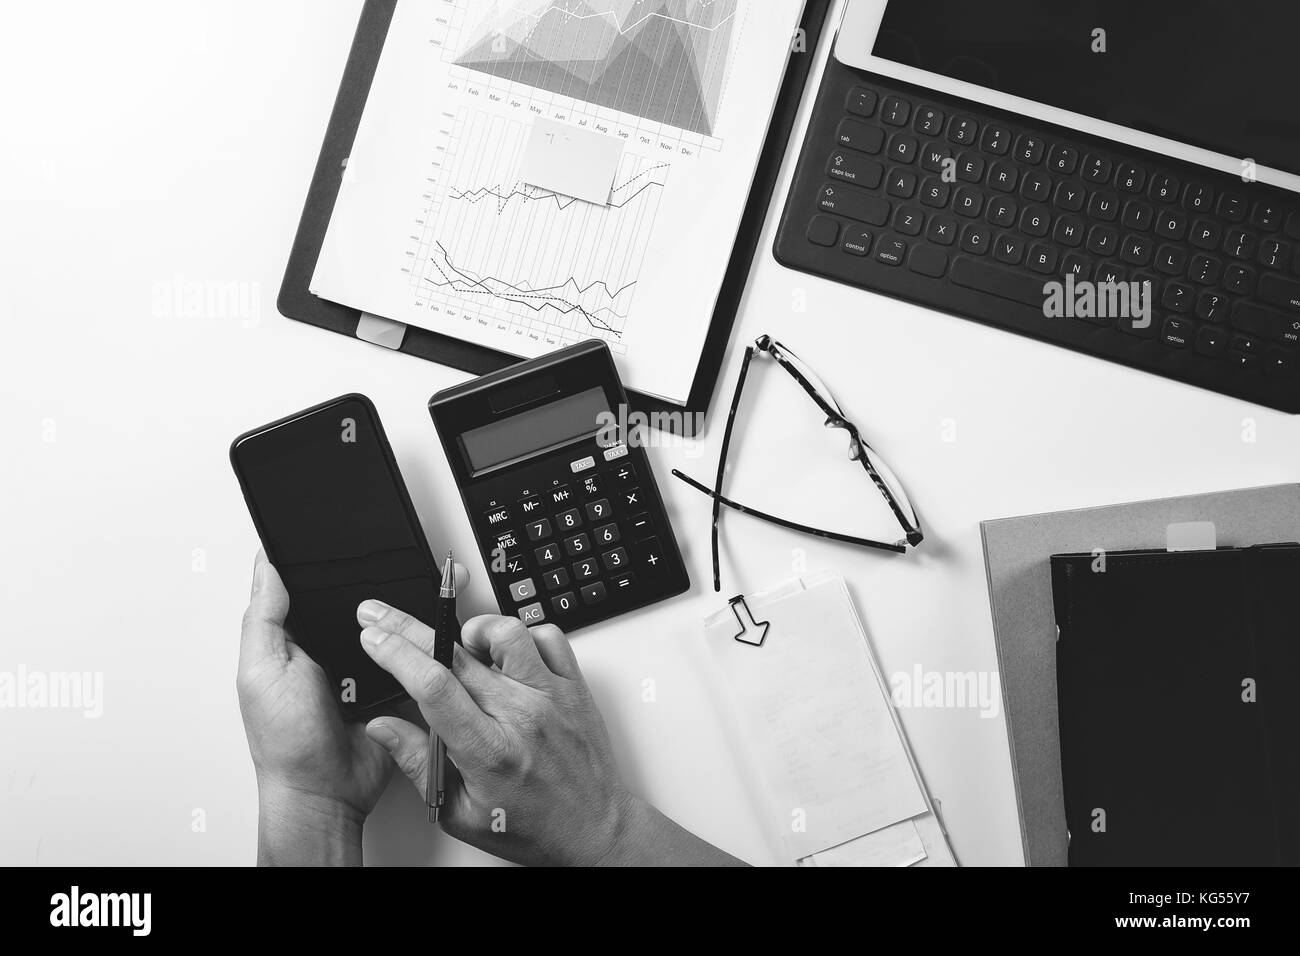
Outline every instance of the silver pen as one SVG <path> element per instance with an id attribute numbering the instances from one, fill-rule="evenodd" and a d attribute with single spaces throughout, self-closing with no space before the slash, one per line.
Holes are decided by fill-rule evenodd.
<path id="1" fill-rule="evenodd" d="M 450 550 L 443 568 L 438 601 L 435 613 L 435 659 L 449 670 L 453 665 L 454 646 L 461 641 L 460 624 L 457 617 L 454 557 Z M 431 730 L 426 781 L 426 802 L 428 806 L 430 822 L 437 823 L 446 797 L 445 775 L 446 747 L 442 739 Z"/>

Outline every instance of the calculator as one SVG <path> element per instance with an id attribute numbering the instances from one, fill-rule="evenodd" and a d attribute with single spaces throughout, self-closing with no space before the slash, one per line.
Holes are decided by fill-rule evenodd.
<path id="1" fill-rule="evenodd" d="M 530 625 L 552 623 L 569 632 L 685 592 L 689 579 L 644 449 L 627 434 L 628 402 L 607 344 L 593 339 L 437 393 L 428 406 L 455 477 L 500 609 Z"/>

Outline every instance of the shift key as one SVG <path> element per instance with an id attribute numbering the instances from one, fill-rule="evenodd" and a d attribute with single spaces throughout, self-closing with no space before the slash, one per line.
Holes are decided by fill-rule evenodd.
<path id="1" fill-rule="evenodd" d="M 870 195 L 853 187 L 826 183 L 822 190 L 819 202 L 820 208 L 836 215 L 865 222 L 874 225 L 883 225 L 888 221 L 891 208 L 889 202 Z"/>

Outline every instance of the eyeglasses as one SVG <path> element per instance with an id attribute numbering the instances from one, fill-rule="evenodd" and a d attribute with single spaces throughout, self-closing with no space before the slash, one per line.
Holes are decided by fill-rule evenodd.
<path id="1" fill-rule="evenodd" d="M 712 558 L 715 591 L 720 591 L 718 532 L 720 515 L 723 506 L 788 529 L 824 538 L 896 553 L 903 553 L 921 543 L 923 536 L 915 510 L 903 487 L 890 467 L 863 439 L 857 426 L 850 422 L 824 382 L 792 351 L 765 334 L 747 348 L 733 396 L 723 440 L 715 485 L 712 489 L 678 470 L 671 472 L 674 476 L 713 499 L 712 530 Z M 859 463 L 887 502 L 903 533 L 903 537 L 893 542 L 885 542 L 825 530 L 790 521 L 738 503 L 724 496 L 722 492 L 730 445 L 740 401 L 751 363 L 757 354 L 768 355 L 798 383 L 825 416 L 825 427 L 844 430 L 848 438 L 848 459 Z"/>

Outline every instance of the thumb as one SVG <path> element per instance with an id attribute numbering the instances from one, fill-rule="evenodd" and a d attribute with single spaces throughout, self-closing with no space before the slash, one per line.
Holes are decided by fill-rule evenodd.
<path id="1" fill-rule="evenodd" d="M 366 735 L 385 749 L 390 755 L 399 769 L 414 785 L 419 793 L 427 800 L 426 789 L 429 754 L 429 733 L 412 723 L 398 718 L 386 717 L 373 720 L 366 727 Z"/>

